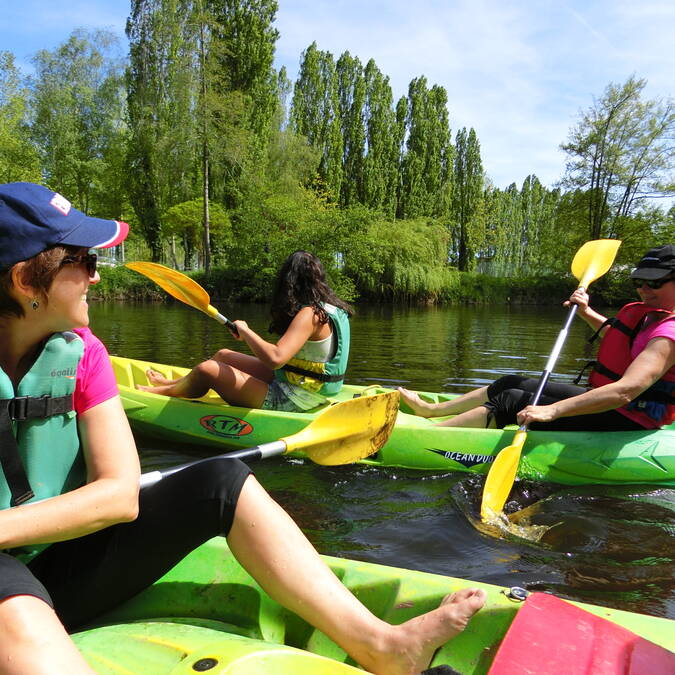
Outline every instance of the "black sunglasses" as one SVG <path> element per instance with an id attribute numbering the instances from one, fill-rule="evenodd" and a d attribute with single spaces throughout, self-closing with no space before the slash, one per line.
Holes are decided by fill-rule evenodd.
<path id="1" fill-rule="evenodd" d="M 668 277 L 656 280 L 649 280 L 634 278 L 631 280 L 635 289 L 638 289 L 645 285 L 651 289 L 659 289 L 665 284 L 671 281 L 675 281 L 675 277 L 669 276 Z"/>
<path id="2" fill-rule="evenodd" d="M 95 277 L 97 266 L 97 255 L 92 253 L 85 254 L 74 256 L 67 256 L 63 258 L 61 265 L 72 264 L 85 264 L 88 273 L 90 278 Z"/>

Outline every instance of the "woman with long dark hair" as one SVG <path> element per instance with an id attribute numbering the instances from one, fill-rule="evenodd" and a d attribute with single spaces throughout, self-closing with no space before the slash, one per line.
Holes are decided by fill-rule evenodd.
<path id="1" fill-rule="evenodd" d="M 317 257 L 307 251 L 296 251 L 288 257 L 278 272 L 272 298 L 270 331 L 281 336 L 276 343 L 268 342 L 241 320 L 234 321 L 238 334 L 236 338 L 245 342 L 253 352 L 254 357 L 227 349 L 220 350 L 209 359 L 197 365 L 184 377 L 171 381 L 152 369 L 147 374 L 151 385 L 137 388 L 174 397 L 199 398 L 212 388 L 228 403 L 239 406 L 295 412 L 309 410 L 325 403 L 326 397 L 338 392 L 343 384 L 349 353 L 350 332 L 348 320 L 353 311 L 350 305 L 338 298 L 327 283 L 323 266 Z"/>

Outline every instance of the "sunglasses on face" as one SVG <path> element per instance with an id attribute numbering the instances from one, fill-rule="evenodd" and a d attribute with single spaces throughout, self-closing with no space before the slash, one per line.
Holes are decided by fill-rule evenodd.
<path id="1" fill-rule="evenodd" d="M 656 280 L 649 280 L 634 278 L 632 280 L 633 285 L 635 289 L 638 289 L 645 285 L 651 289 L 659 289 L 665 284 L 671 281 L 675 281 L 675 278 L 669 276 L 669 277 L 664 278 Z"/>
<path id="2" fill-rule="evenodd" d="M 97 263 L 97 255 L 92 253 L 87 253 L 87 254 L 68 256 L 64 257 L 60 265 L 73 264 L 83 264 L 85 265 L 90 278 L 94 277 L 96 273 Z"/>

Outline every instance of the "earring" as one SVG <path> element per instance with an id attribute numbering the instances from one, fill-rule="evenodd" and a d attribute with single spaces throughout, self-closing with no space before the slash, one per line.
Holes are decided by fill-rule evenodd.
<path id="1" fill-rule="evenodd" d="M 31 306 L 33 310 L 37 310 L 39 307 L 40 302 L 36 299 L 33 299 Z"/>

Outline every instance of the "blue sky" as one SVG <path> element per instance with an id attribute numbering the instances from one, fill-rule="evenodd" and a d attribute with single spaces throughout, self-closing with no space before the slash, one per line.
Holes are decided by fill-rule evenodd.
<path id="1" fill-rule="evenodd" d="M 675 66 L 675 3 L 671 0 L 335 0 L 280 0 L 276 24 L 279 31 L 276 66 L 285 65 L 292 80 L 296 78 L 302 50 L 314 41 L 337 58 L 346 50 L 366 63 L 372 57 L 382 72 L 390 77 L 395 99 L 406 93 L 410 80 L 421 75 L 447 89 L 452 133 L 464 126 L 474 127 L 480 141 L 485 170 L 497 187 L 504 188 L 514 181 L 519 185 L 532 172 L 549 186 L 563 174 L 565 156 L 557 147 L 565 140 L 580 111 L 589 107 L 610 82 L 622 83 L 632 74 L 648 79 L 647 95 L 652 98 L 673 97 Z M 30 56 L 40 48 L 53 49 L 76 28 L 107 28 L 123 37 L 130 0 L 21 0 L 5 5 L 0 26 L 0 49 L 12 51 L 21 65 L 30 69 Z"/>

